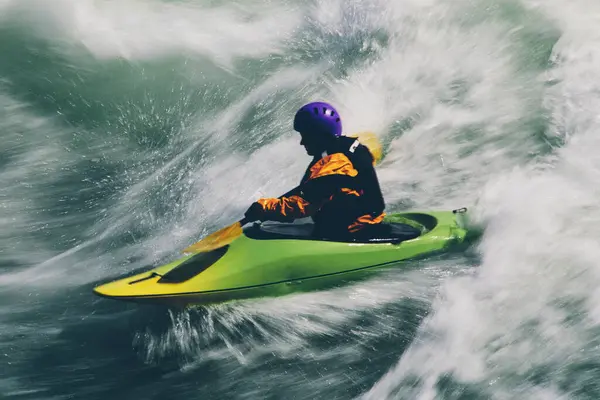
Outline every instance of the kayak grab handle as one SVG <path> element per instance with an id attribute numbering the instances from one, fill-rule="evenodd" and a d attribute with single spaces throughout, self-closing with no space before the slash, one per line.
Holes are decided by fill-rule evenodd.
<path id="1" fill-rule="evenodd" d="M 456 209 L 452 211 L 456 216 L 456 222 L 459 227 L 463 229 L 466 229 L 468 224 L 467 217 L 465 214 L 467 212 L 467 208 L 465 207 L 461 207 L 463 208 Z"/>

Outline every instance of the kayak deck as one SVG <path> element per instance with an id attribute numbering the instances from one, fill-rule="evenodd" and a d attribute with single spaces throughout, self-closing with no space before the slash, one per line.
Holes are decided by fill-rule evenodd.
<path id="1" fill-rule="evenodd" d="M 260 240 L 282 240 L 286 239 L 291 240 L 303 240 L 327 242 L 340 242 L 339 240 L 324 238 L 316 239 L 312 234 L 314 225 L 310 223 L 304 224 L 258 224 L 245 230 L 244 234 L 251 239 Z M 416 238 L 422 234 L 421 230 L 403 223 L 392 223 L 385 224 L 385 229 L 377 235 L 364 239 L 354 239 L 341 242 L 348 243 L 388 243 L 397 244 L 404 241 Z"/>

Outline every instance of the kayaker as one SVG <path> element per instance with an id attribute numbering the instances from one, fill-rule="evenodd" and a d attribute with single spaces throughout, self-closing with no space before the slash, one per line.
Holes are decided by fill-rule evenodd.
<path id="1" fill-rule="evenodd" d="M 316 237 L 341 239 L 351 237 L 367 237 L 375 235 L 384 217 L 385 204 L 374 167 L 374 159 L 369 149 L 354 138 L 342 136 L 342 124 L 340 115 L 332 105 L 324 102 L 313 102 L 300 107 L 294 118 L 293 127 L 301 136 L 301 143 L 309 155 L 314 157 L 310 163 L 299 185 L 279 198 L 261 198 L 250 206 L 244 215 L 247 221 L 268 221 L 291 222 L 297 218 L 312 217 L 315 224 L 313 233 Z"/>

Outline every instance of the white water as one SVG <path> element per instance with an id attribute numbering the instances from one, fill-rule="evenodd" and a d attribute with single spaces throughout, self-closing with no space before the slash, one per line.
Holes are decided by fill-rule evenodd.
<path id="1" fill-rule="evenodd" d="M 598 357 L 593 334 L 600 318 L 598 253 L 600 161 L 598 140 L 600 7 L 591 1 L 468 2 L 391 0 L 319 2 L 302 5 L 280 2 L 200 5 L 194 2 L 115 1 L 0 2 L 0 11 L 21 18 L 77 67 L 82 48 L 99 63 L 123 58 L 133 65 L 177 56 L 190 58 L 182 68 L 164 75 L 183 75 L 203 90 L 196 78 L 209 59 L 208 70 L 223 68 L 226 74 L 247 83 L 228 105 L 211 115 L 197 115 L 193 125 L 182 127 L 179 139 L 190 145 L 173 159 L 133 173 L 133 181 L 118 193 L 114 205 L 85 227 L 81 246 L 59 252 L 23 234 L 38 221 L 36 212 L 54 178 L 38 174 L 40 159 L 53 175 L 73 166 L 79 157 L 65 153 L 55 139 L 65 132 L 52 119 L 36 116 L 7 95 L 2 137 L 15 138 L 23 128 L 44 133 L 23 147 L 1 176 L 4 197 L 0 217 L 10 227 L 1 233 L 2 258 L 32 266 L 0 276 L 0 284 L 44 290 L 80 285 L 119 271 L 131 253 L 139 257 L 132 267 L 176 253 L 206 228 L 236 220 L 245 207 L 258 196 L 279 194 L 296 184 L 308 159 L 290 128 L 293 112 L 302 102 L 327 97 L 339 107 L 347 133 L 373 129 L 389 145 L 385 160 L 378 170 L 389 207 L 444 208 L 468 206 L 487 228 L 479 250 L 483 263 L 467 276 L 435 276 L 442 289 L 411 347 L 363 397 L 371 399 L 398 398 L 432 399 L 441 396 L 438 381 L 449 373 L 458 382 L 474 385 L 492 398 L 563 398 L 570 393 L 560 386 L 571 366 Z M 303 347 L 306 336 L 338 333 L 347 322 L 366 309 L 377 315 L 386 304 L 406 298 L 431 299 L 433 285 L 425 272 L 378 293 L 379 281 L 352 289 L 302 296 L 303 301 L 260 305 L 271 318 L 262 341 L 212 349 L 235 357 L 240 364 L 253 362 L 253 354 L 273 350 L 292 353 Z M 350 69 L 346 79 L 333 79 L 327 70 L 331 60 L 323 57 L 309 65 L 285 64 L 259 82 L 242 61 L 290 55 L 291 51 L 333 49 L 365 35 L 360 51 L 370 55 Z M 147 338 L 148 357 L 160 356 L 167 349 L 191 356 L 191 366 L 206 360 L 193 336 L 207 332 L 192 326 L 180 332 L 177 319 L 172 330 L 164 336 Z M 160 216 L 147 199 L 181 174 L 185 194 L 180 198 L 165 190 L 173 199 L 174 213 Z M 138 224 L 148 227 L 148 236 L 130 245 L 106 250 L 101 241 L 125 234 Z M 93 149 L 112 160 L 127 156 L 154 159 L 152 155 L 94 141 Z M 533 53 L 555 36 L 561 35 L 553 50 L 554 69 L 546 73 Z M 263 318 L 250 304 L 217 316 L 236 325 L 236 315 Z M 244 132 L 238 125 L 252 114 L 255 105 L 268 121 Z M 190 165 L 184 160 L 204 147 L 212 151 L 207 164 Z M 566 139 L 566 146 L 547 155 L 544 137 Z M 547 115 L 552 119 L 547 132 L 536 132 L 534 118 Z M 294 323 L 297 316 L 323 315 L 327 322 Z M 531 372 L 551 368 L 539 384 L 527 379 Z M 33 181 L 38 189 L 32 197 L 17 182 Z M 238 143 L 244 135 L 254 138 L 252 148 Z M 404 384 L 415 375 L 422 380 L 416 388 Z M 295 35 L 310 28 L 313 41 Z M 354 290 L 362 291 L 362 300 L 352 301 Z M 345 351 L 365 356 L 350 344 Z M 74 216 L 67 214 L 56 223 L 67 223 Z M 379 31 L 386 36 L 385 43 L 376 38 Z M 339 353 L 320 355 L 332 359 Z"/>
<path id="2" fill-rule="evenodd" d="M 235 57 L 259 57 L 277 53 L 292 30 L 300 22 L 297 7 L 281 5 L 232 3 L 227 7 L 212 7 L 201 2 L 181 2 L 171 3 L 152 0 L 101 1 L 85 0 L 81 1 L 65 0 L 46 1 L 42 0 L 6 1 L 5 8 L 25 18 L 42 35 L 52 35 L 59 44 L 64 41 L 66 46 L 82 45 L 98 59 L 109 59 L 123 57 L 133 62 L 189 52 L 193 55 L 207 57 L 228 67 Z"/>
<path id="3" fill-rule="evenodd" d="M 468 384 L 481 384 L 492 398 L 561 399 L 573 395 L 559 387 L 567 381 L 581 379 L 579 374 L 568 375 L 568 370 L 597 358 L 598 299 L 600 280 L 600 224 L 600 209 L 598 205 L 600 176 L 598 149 L 600 142 L 598 138 L 600 100 L 598 96 L 600 83 L 596 73 L 599 65 L 598 6 L 584 1 L 566 6 L 561 2 L 539 3 L 539 9 L 559 24 L 563 36 L 552 52 L 557 65 L 547 78 L 560 82 L 545 91 L 544 98 L 552 117 L 551 134 L 562 135 L 569 139 L 565 147 L 538 164 L 499 173 L 488 179 L 479 200 L 478 211 L 488 222 L 481 248 L 483 262 L 474 276 L 451 279 L 444 284 L 440 297 L 434 304 L 434 313 L 423 325 L 415 343 L 389 372 L 363 397 L 371 399 L 387 398 L 395 394 L 401 398 L 432 399 L 438 395 L 437 380 L 450 373 L 459 381 Z M 422 385 L 413 390 L 402 388 L 403 381 L 411 376 L 421 377 Z M 537 385 L 526 378 L 543 368 L 550 368 L 550 373 Z"/>

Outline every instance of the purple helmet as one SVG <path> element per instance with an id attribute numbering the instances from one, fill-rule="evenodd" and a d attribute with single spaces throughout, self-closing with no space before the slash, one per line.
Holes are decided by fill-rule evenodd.
<path id="1" fill-rule="evenodd" d="M 294 119 L 294 130 L 301 132 L 313 132 L 319 134 L 331 135 L 337 137 L 342 135 L 342 125 L 340 116 L 333 106 L 324 102 L 312 102 L 301 107 L 297 112 Z"/>

